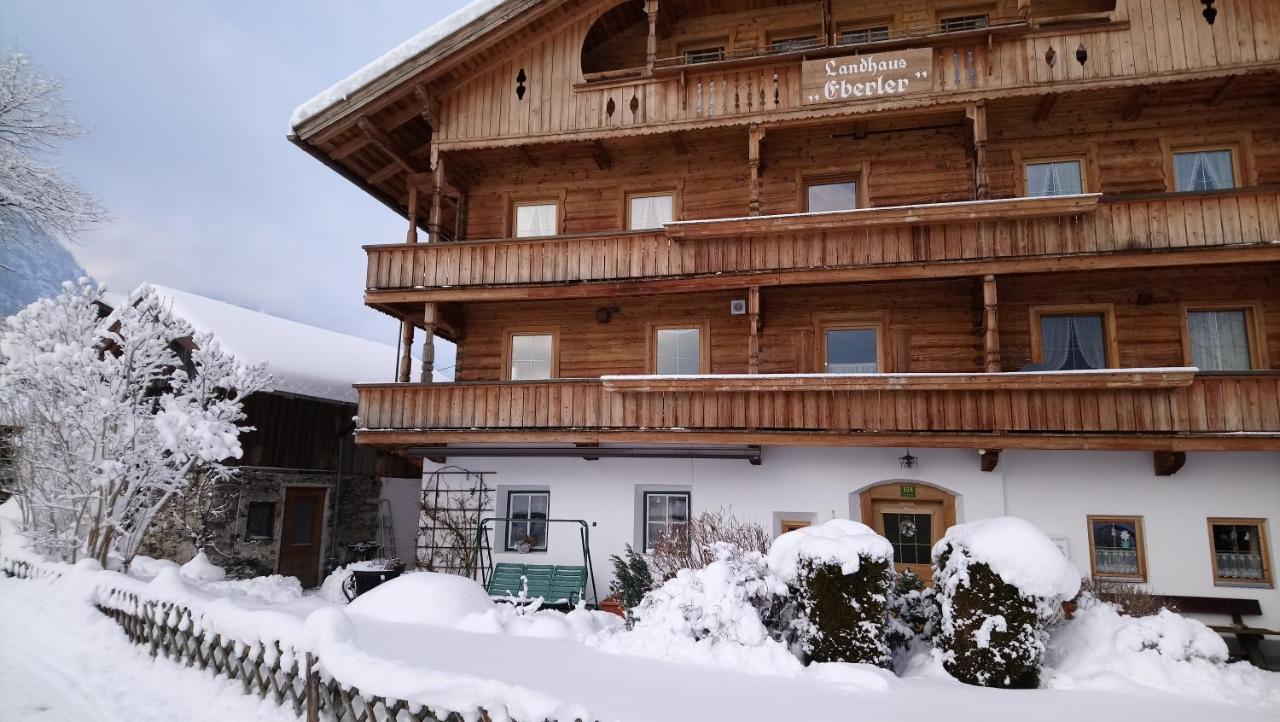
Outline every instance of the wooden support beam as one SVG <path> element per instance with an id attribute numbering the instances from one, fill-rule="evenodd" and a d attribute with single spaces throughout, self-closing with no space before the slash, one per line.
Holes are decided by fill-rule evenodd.
<path id="1" fill-rule="evenodd" d="M 439 127 L 438 113 L 439 111 L 439 104 L 427 91 L 423 84 L 418 83 L 414 85 L 413 92 L 414 97 L 418 104 L 418 109 L 420 116 L 435 132 Z"/>
<path id="2" fill-rule="evenodd" d="M 657 54 L 657 44 L 658 0 L 645 0 L 644 10 L 648 19 L 648 32 L 646 48 L 646 66 L 651 73 L 655 65 Z"/>
<path id="3" fill-rule="evenodd" d="M 406 243 L 413 244 L 417 243 L 418 239 L 417 227 L 418 221 L 418 209 L 419 191 L 418 184 L 411 177 L 408 184 L 408 201 L 407 208 L 408 228 L 406 238 Z"/>
<path id="4" fill-rule="evenodd" d="M 425 336 L 421 358 L 421 369 L 420 382 L 425 383 L 430 383 L 434 380 L 435 352 L 434 338 L 436 329 L 437 317 L 437 303 L 429 302 L 424 305 L 423 325 Z"/>
<path id="5" fill-rule="evenodd" d="M 1001 371 L 1001 359 L 999 335 L 997 282 L 995 275 L 986 275 L 983 279 L 983 295 L 984 367 L 986 372 L 992 373 Z"/>
<path id="6" fill-rule="evenodd" d="M 762 178 L 762 145 L 766 132 L 765 128 L 757 124 L 752 124 L 749 129 L 748 136 L 749 145 L 748 152 L 749 174 L 749 215 L 760 215 L 762 210 L 763 183 Z"/>
<path id="7" fill-rule="evenodd" d="M 760 374 L 761 360 L 760 337 L 760 290 L 758 286 L 753 286 L 748 289 L 747 311 L 749 326 L 748 353 L 748 374 Z"/>
<path id="8" fill-rule="evenodd" d="M 973 146 L 974 170 L 974 195 L 977 200 L 986 200 L 990 198 L 989 182 L 987 166 L 987 117 L 985 101 L 979 101 L 968 106 L 966 113 L 970 121 Z"/>
<path id="9" fill-rule="evenodd" d="M 427 170 L 406 153 L 397 147 L 393 139 L 367 118 L 360 118 L 357 122 L 358 127 L 372 145 L 376 147 L 410 173 L 418 173 Z"/>
<path id="10" fill-rule="evenodd" d="M 397 382 L 402 383 L 407 383 L 410 381 L 412 357 L 411 354 L 414 335 L 414 327 L 412 323 L 406 320 L 401 322 L 401 333 L 400 356 L 397 373 Z"/>
<path id="11" fill-rule="evenodd" d="M 989 473 L 994 471 L 998 465 L 1001 449 L 979 449 L 980 459 L 980 467 L 981 471 Z"/>
<path id="12" fill-rule="evenodd" d="M 1033 116 L 1033 121 L 1037 123 L 1042 123 L 1049 119 L 1060 96 L 1056 93 L 1043 96 Z"/>
<path id="13" fill-rule="evenodd" d="M 612 159 L 602 142 L 598 141 L 594 141 L 591 147 L 593 158 L 599 170 L 609 170 L 612 166 Z"/>
<path id="14" fill-rule="evenodd" d="M 1220 105 L 1232 91 L 1243 76 L 1235 75 L 1226 79 L 1215 92 L 1207 104 L 1212 107 Z"/>
<path id="15" fill-rule="evenodd" d="M 1186 456 L 1185 452 L 1177 451 L 1153 451 L 1154 472 L 1156 476 L 1171 476 L 1178 472 L 1185 464 L 1186 460 Z"/>
<path id="16" fill-rule="evenodd" d="M 433 153 L 432 201 L 430 211 L 428 226 L 431 242 L 442 242 L 442 197 L 446 183 L 445 163 L 443 155 L 438 153 Z"/>

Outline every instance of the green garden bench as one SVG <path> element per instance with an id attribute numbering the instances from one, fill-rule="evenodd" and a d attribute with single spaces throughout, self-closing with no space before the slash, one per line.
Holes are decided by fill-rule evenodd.
<path id="1" fill-rule="evenodd" d="M 585 566 L 544 565 L 528 565 L 503 562 L 496 564 L 489 581 L 487 591 L 491 597 L 504 600 L 510 597 L 518 597 L 527 585 L 527 597 L 531 599 L 541 597 L 547 607 L 574 607 L 582 597 L 587 577 Z"/>

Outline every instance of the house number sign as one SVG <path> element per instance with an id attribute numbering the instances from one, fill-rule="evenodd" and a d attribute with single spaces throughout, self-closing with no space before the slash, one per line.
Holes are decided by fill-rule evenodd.
<path id="1" fill-rule="evenodd" d="M 900 497 L 905 498 L 914 498 L 917 496 L 915 485 L 900 485 Z"/>
<path id="2" fill-rule="evenodd" d="M 802 95 L 804 104 L 820 104 L 912 94 L 933 91 L 933 49 L 925 48 L 805 61 L 802 67 Z"/>

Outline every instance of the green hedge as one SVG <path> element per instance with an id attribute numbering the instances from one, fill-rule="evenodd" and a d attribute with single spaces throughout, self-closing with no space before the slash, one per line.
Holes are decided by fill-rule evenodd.
<path id="1" fill-rule="evenodd" d="M 844 575 L 840 564 L 816 562 L 806 559 L 800 560 L 796 579 L 791 590 L 795 605 L 797 618 L 794 623 L 798 631 L 798 640 L 809 662 L 859 662 L 889 667 L 891 658 L 886 639 L 886 606 L 891 580 L 888 562 L 862 557 L 857 573 Z"/>

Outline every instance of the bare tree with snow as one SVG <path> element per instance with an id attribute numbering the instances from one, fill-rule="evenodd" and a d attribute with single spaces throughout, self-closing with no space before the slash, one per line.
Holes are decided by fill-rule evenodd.
<path id="1" fill-rule="evenodd" d="M 242 365 L 207 334 L 197 334 L 146 286 L 104 319 L 100 317 L 102 290 L 83 279 L 78 285 L 67 283 L 58 298 L 39 300 L 0 325 L 0 426 L 11 428 L 11 490 L 22 508 L 24 529 L 42 550 L 72 562 L 87 556 L 105 564 L 113 557 L 126 564 L 133 558 L 149 525 L 170 499 L 187 491 L 199 475 L 225 475 L 224 460 L 240 457 L 244 397 L 269 385 L 264 367 Z"/>
<path id="2" fill-rule="evenodd" d="M 56 168 L 40 162 L 36 158 L 55 152 L 59 144 L 82 134 L 82 129 L 66 111 L 59 80 L 41 74 L 21 52 L 5 52 L 0 58 L 0 243 L 14 242 L 21 239 L 28 228 L 51 238 L 73 236 L 88 225 L 105 218 L 105 213 L 93 198 L 81 190 Z"/>

